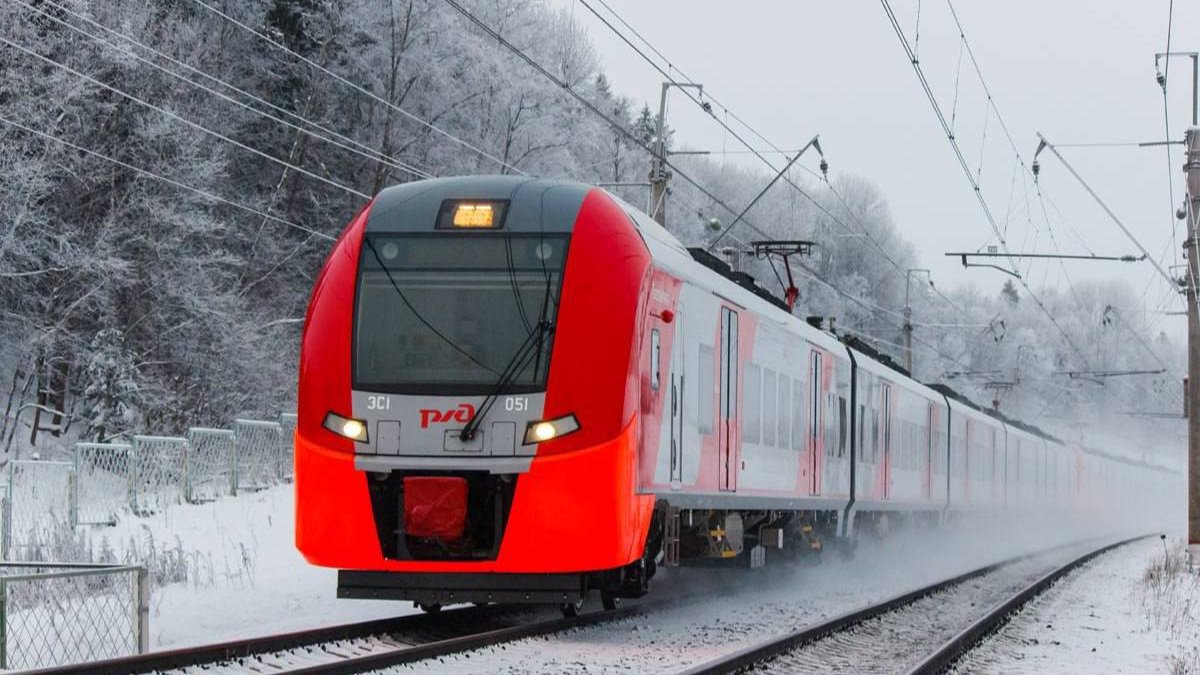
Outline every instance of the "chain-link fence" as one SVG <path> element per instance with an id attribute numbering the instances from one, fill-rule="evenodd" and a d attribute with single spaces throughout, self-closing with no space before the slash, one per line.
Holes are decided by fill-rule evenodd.
<path id="1" fill-rule="evenodd" d="M 146 569 L 142 566 L 56 563 L 21 563 L 3 562 L 0 568 L 0 669 L 28 669 L 74 664 L 141 653 L 147 651 L 149 632 L 149 587 Z"/>
<path id="2" fill-rule="evenodd" d="M 281 415 L 281 454 L 280 478 L 285 481 L 292 481 L 294 468 L 294 437 L 299 417 L 294 413 L 286 413 Z"/>
<path id="3" fill-rule="evenodd" d="M 134 436 L 131 443 L 76 443 L 72 462 L 17 460 L 9 462 L 0 483 L 0 558 L 11 560 L 42 560 L 69 555 L 75 525 L 114 525 L 124 510 L 140 515 L 159 512 L 175 504 L 207 502 L 241 490 L 260 490 L 291 480 L 295 415 L 283 415 L 280 422 L 237 419 L 234 430 L 194 428 L 185 437 Z"/>
<path id="4" fill-rule="evenodd" d="M 131 506 L 136 514 L 155 513 L 181 501 L 184 475 L 184 462 L 187 449 L 187 439 L 178 437 L 135 436 L 133 440 L 131 480 Z"/>
<path id="5" fill-rule="evenodd" d="M 95 524 L 108 525 L 115 524 L 122 508 L 131 502 L 130 481 L 132 446 L 125 444 L 81 443 L 75 445 L 75 515 L 72 521 L 77 524 Z"/>
<path id="6" fill-rule="evenodd" d="M 74 468 L 72 463 L 28 460 L 14 460 L 9 463 L 0 516 L 0 551 L 5 558 L 29 560 L 41 558 L 48 554 L 63 531 L 71 529 L 74 500 Z"/>
<path id="7" fill-rule="evenodd" d="M 238 419 L 234 425 L 236 456 L 235 470 L 237 490 L 261 490 L 278 483 L 281 479 L 281 470 L 283 450 L 281 423 Z"/>
<path id="8" fill-rule="evenodd" d="M 201 428 L 193 428 L 188 431 L 187 439 L 188 443 L 184 476 L 184 499 L 190 503 L 198 503 L 215 500 L 222 495 L 235 493 L 236 487 L 234 479 L 235 461 L 235 443 L 234 432 L 230 430 Z"/>

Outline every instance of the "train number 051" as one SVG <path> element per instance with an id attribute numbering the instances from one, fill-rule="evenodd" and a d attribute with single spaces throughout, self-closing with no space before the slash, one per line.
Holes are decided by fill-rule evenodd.
<path id="1" fill-rule="evenodd" d="M 511 396 L 505 398 L 505 402 L 504 404 L 506 412 L 524 412 L 529 410 L 529 402 L 528 397 L 517 397 Z"/>

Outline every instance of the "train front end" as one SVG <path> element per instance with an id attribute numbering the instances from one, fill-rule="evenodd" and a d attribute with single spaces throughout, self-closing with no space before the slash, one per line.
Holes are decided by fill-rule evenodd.
<path id="1" fill-rule="evenodd" d="M 653 568 L 646 540 L 654 510 L 653 497 L 635 494 L 638 336 L 650 263 L 646 248 L 628 217 L 606 193 L 577 184 L 515 177 L 477 177 L 421 181 L 384 190 L 346 229 L 323 268 L 311 299 L 302 344 L 296 453 L 296 545 L 311 564 L 340 568 L 338 596 L 412 600 L 427 607 L 452 602 L 550 602 L 574 605 L 592 589 L 611 597 L 640 595 Z"/>

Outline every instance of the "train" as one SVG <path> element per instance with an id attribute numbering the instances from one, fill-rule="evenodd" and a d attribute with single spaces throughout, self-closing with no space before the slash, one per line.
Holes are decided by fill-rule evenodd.
<path id="1" fill-rule="evenodd" d="M 810 555 L 899 524 L 985 515 L 1016 528 L 1022 522 L 1066 515 L 1105 519 L 1161 508 L 1179 477 L 1162 467 L 1063 442 L 1046 432 L 979 406 L 945 386 L 923 384 L 860 340 L 837 335 L 819 320 L 798 317 L 775 295 L 702 248 L 688 248 L 653 219 L 601 188 L 568 181 L 518 176 L 469 176 L 418 181 L 382 189 L 340 234 L 315 283 L 302 335 L 295 442 L 296 546 L 309 563 L 338 569 L 338 597 L 408 600 L 431 612 L 447 603 L 553 603 L 573 615 L 591 593 L 607 608 L 645 593 L 660 567 L 693 565 L 759 567 L 771 560 Z"/>

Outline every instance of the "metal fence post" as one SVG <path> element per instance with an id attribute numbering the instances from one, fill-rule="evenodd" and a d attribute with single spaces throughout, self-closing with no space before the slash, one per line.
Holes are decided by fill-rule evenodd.
<path id="1" fill-rule="evenodd" d="M 0 669 L 8 669 L 8 647 L 7 642 L 8 638 L 7 623 L 8 614 L 7 609 L 7 583 L 2 579 L 0 579 Z"/>
<path id="2" fill-rule="evenodd" d="M 68 523 L 71 528 L 77 527 L 79 521 L 78 476 L 77 466 L 72 468 L 68 474 Z"/>
<path id="3" fill-rule="evenodd" d="M 12 502 L 11 478 L 10 483 L 5 490 L 4 496 L 0 498 L 0 508 L 2 508 L 2 513 L 0 513 L 0 557 L 6 560 L 10 558 L 11 554 Z"/>
<path id="4" fill-rule="evenodd" d="M 236 425 L 235 427 L 234 447 L 230 454 L 231 468 L 230 474 L 231 478 L 230 491 L 231 496 L 237 496 L 239 479 L 238 472 L 238 445 L 236 435 Z"/>
<path id="5" fill-rule="evenodd" d="M 129 507 L 132 512 L 136 514 L 138 510 L 137 500 L 138 485 L 139 449 L 135 440 L 130 446 L 129 455 L 129 466 L 127 474 L 128 478 L 128 497 Z"/>
<path id="6" fill-rule="evenodd" d="M 182 469 L 183 497 L 185 503 L 193 503 L 192 467 L 193 455 L 190 439 L 184 446 L 183 451 L 183 465 Z"/>
<path id="7" fill-rule="evenodd" d="M 136 600 L 137 610 L 136 624 L 137 636 L 137 648 L 140 655 L 148 652 L 150 628 L 149 624 L 150 620 L 149 603 L 150 587 L 148 569 L 144 566 L 140 566 L 136 574 L 137 596 Z"/>

